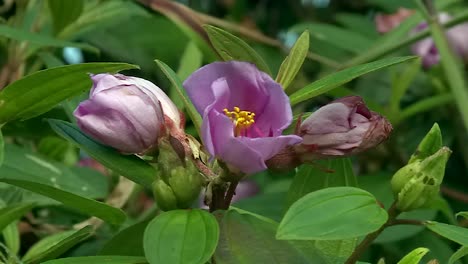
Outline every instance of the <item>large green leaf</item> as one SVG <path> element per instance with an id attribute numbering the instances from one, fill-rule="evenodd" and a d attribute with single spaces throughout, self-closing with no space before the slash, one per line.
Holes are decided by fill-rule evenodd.
<path id="1" fill-rule="evenodd" d="M 309 47 L 309 32 L 305 30 L 297 40 L 291 50 L 289 54 L 282 63 L 278 72 L 276 79 L 276 81 L 282 85 L 285 90 L 294 79 L 301 67 L 307 55 Z"/>
<path id="2" fill-rule="evenodd" d="M 375 231 L 381 227 L 387 220 L 388 216 L 386 212 L 378 203 L 373 195 L 361 189 L 350 187 L 332 187 L 310 193 L 297 201 L 289 208 L 279 226 L 276 237 L 279 239 L 296 240 L 334 240 L 358 237 Z"/>
<path id="3" fill-rule="evenodd" d="M 41 263 L 43 264 L 146 264 L 148 263 L 145 258 L 141 257 L 123 256 L 89 256 L 87 257 L 76 257 L 66 258 L 51 260 Z"/>
<path id="4" fill-rule="evenodd" d="M 75 47 L 90 51 L 91 51 L 96 53 L 100 51 L 96 48 L 88 44 L 66 41 L 58 39 L 48 36 L 26 31 L 8 26 L 9 25 L 0 24 L 0 35 L 12 39 L 22 41 L 27 41 L 36 45 L 36 47 Z"/>
<path id="5" fill-rule="evenodd" d="M 134 65 L 123 63 L 84 63 L 48 69 L 36 72 L 25 77 L 9 85 L 2 90 L 0 94 L 0 103 L 2 111 L 0 111 L 0 124 L 16 119 L 26 119 L 34 117 L 48 111 L 62 101 L 85 91 L 91 87 L 91 80 L 88 75 L 91 73 L 116 72 L 127 69 L 134 69 L 139 67 Z"/>
<path id="6" fill-rule="evenodd" d="M 311 242 L 305 241 L 283 241 L 275 239 L 275 234 L 278 224 L 271 220 L 257 216 L 248 212 L 244 212 L 237 210 L 221 211 L 216 212 L 217 217 L 220 224 L 220 239 L 214 257 L 217 264 L 236 264 L 240 263 L 245 264 L 270 263 L 300 263 L 317 264 L 326 263 L 316 254 Z"/>
<path id="7" fill-rule="evenodd" d="M 72 193 L 90 198 L 97 198 L 101 199 L 106 197 L 108 192 L 108 181 L 105 176 L 94 170 L 88 168 L 78 167 L 71 167 L 65 166 L 61 163 L 48 160 L 41 156 L 33 153 L 23 148 L 10 144 L 5 145 L 6 154 L 4 166 L 0 167 L 0 179 L 7 179 L 31 181 L 56 187 Z M 28 199 L 28 197 L 23 197 L 23 201 Z"/>
<path id="8" fill-rule="evenodd" d="M 226 61 L 234 60 L 239 61 L 245 61 L 250 62 L 256 65 L 258 69 L 267 73 L 271 75 L 271 72 L 268 66 L 260 55 L 251 47 L 245 42 L 241 39 L 223 30 L 213 26 L 208 25 L 204 25 L 204 28 L 208 35 L 213 46 L 221 58 Z"/>
<path id="9" fill-rule="evenodd" d="M 331 159 L 320 161 L 316 161 L 314 165 L 305 164 L 301 166 L 297 172 L 289 189 L 287 199 L 286 209 L 290 207 L 292 204 L 305 195 L 312 192 L 329 187 L 348 186 L 353 187 L 357 187 L 357 181 L 353 171 L 352 164 L 349 158 L 339 158 L 337 159 Z"/>
<path id="10" fill-rule="evenodd" d="M 413 56 L 409 56 L 405 57 L 397 57 L 387 58 L 365 64 L 352 67 L 346 69 L 329 75 L 308 85 L 296 92 L 291 95 L 290 98 L 291 104 L 294 105 L 303 101 L 307 100 L 336 88 L 343 84 L 349 82 L 358 77 L 371 72 L 387 67 L 410 60 L 418 58 Z"/>
<path id="11" fill-rule="evenodd" d="M 77 19 L 81 14 L 83 10 L 84 4 L 82 0 L 67 1 L 57 0 L 48 0 L 48 5 L 51 15 L 52 15 L 53 25 L 55 33 L 59 32 L 68 25 Z"/>
<path id="12" fill-rule="evenodd" d="M 419 264 L 421 260 L 428 251 L 429 253 L 429 249 L 425 248 L 416 248 L 400 260 L 397 264 Z"/>
<path id="13" fill-rule="evenodd" d="M 219 239 L 219 227 L 213 215 L 203 210 L 197 209 L 191 210 L 175 210 L 166 212 L 159 215 L 150 222 L 146 228 L 143 241 L 145 254 L 150 264 L 170 263 L 177 264 L 199 264 L 204 263 L 210 259 L 214 252 Z"/>
<path id="14" fill-rule="evenodd" d="M 11 205 L 0 209 L 0 231 L 4 230 L 9 224 L 18 219 L 22 217 L 23 215 L 34 207 L 34 205 L 30 203 L 25 203 L 27 204 L 21 204 Z"/>
<path id="15" fill-rule="evenodd" d="M 164 73 L 178 93 L 180 98 L 184 104 L 187 111 L 194 125 L 199 133 L 201 127 L 202 119 L 200 115 L 195 108 L 193 104 L 187 94 L 184 88 L 182 83 L 176 73 L 167 65 L 159 60 L 155 60 L 155 61 L 162 71 Z"/>
<path id="16" fill-rule="evenodd" d="M 104 203 L 100 202 L 84 197 L 47 185 L 23 180 L 5 179 L 0 179 L 0 182 L 2 182 L 10 184 L 26 190 L 40 194 L 58 201 L 69 207 L 79 211 L 83 213 L 95 216 L 107 222 L 112 225 L 120 225 L 126 218 L 125 213 L 121 210 L 110 206 Z"/>
<path id="17" fill-rule="evenodd" d="M 134 155 L 123 155 L 117 152 L 116 150 L 98 143 L 82 132 L 79 129 L 76 125 L 60 120 L 54 120 L 48 120 L 53 130 L 63 137 L 82 149 L 88 153 L 92 157 L 107 167 L 119 174 L 131 180 L 144 186 L 150 186 L 155 178 L 156 173 L 156 169 L 141 159 Z"/>
<path id="18" fill-rule="evenodd" d="M 53 259 L 60 256 L 70 249 L 74 246 L 91 236 L 93 232 L 93 228 L 91 226 L 87 226 L 79 230 L 68 231 L 52 235 L 45 238 L 41 240 L 32 246 L 21 260 L 26 264 L 38 264 L 48 260 Z"/>
<path id="19" fill-rule="evenodd" d="M 440 223 L 433 221 L 429 221 L 425 224 L 428 229 L 429 229 L 434 232 L 463 246 L 468 246 L 468 228 L 465 228 L 457 226 L 441 223 Z"/>

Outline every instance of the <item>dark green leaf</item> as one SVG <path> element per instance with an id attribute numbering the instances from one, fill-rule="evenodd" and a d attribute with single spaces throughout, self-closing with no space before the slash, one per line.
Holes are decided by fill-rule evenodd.
<path id="1" fill-rule="evenodd" d="M 406 57 L 397 57 L 387 58 L 365 64 L 352 67 L 329 75 L 321 79 L 310 84 L 298 91 L 292 94 L 290 97 L 291 104 L 294 105 L 301 102 L 312 98 L 319 95 L 327 92 L 358 77 L 371 72 L 387 67 L 410 60 L 418 58 L 413 56 L 408 56 Z"/>
<path id="2" fill-rule="evenodd" d="M 452 264 L 459 260 L 465 256 L 468 255 L 468 246 L 463 246 L 457 250 L 450 258 L 448 262 L 448 264 Z"/>
<path id="3" fill-rule="evenodd" d="M 182 83 L 174 71 L 167 65 L 159 60 L 155 60 L 155 61 L 159 67 L 169 80 L 174 88 L 176 89 L 185 106 L 186 109 L 194 125 L 198 132 L 200 131 L 202 121 L 201 117 L 190 100 L 184 88 Z"/>
<path id="4" fill-rule="evenodd" d="M 123 256 L 90 256 L 88 257 L 76 257 L 59 259 L 51 260 L 41 263 L 43 264 L 146 264 L 148 263 L 145 258 L 141 257 Z"/>
<path id="5" fill-rule="evenodd" d="M 90 51 L 96 53 L 100 52 L 98 49 L 88 44 L 66 41 L 58 39 L 48 36 L 30 32 L 15 28 L 5 25 L 0 24 L 0 35 L 12 39 L 22 41 L 27 41 L 37 45 L 34 47 L 75 47 Z"/>
<path id="6" fill-rule="evenodd" d="M 425 224 L 428 229 L 429 229 L 434 232 L 463 246 L 468 246 L 468 228 L 465 228 L 457 226 L 440 223 L 433 221 L 429 221 Z"/>
<path id="7" fill-rule="evenodd" d="M 375 231 L 381 227 L 387 220 L 388 216 L 386 212 L 371 194 L 361 189 L 350 187 L 332 187 L 313 192 L 308 194 L 297 201 L 289 208 L 279 226 L 276 237 L 279 239 L 296 240 L 334 240 L 358 237 Z"/>
<path id="8" fill-rule="evenodd" d="M 241 263 L 246 264 L 269 263 L 304 263 L 313 264 L 326 263 L 315 253 L 312 242 L 304 241 L 283 241 L 275 239 L 275 234 L 278 224 L 271 220 L 256 216 L 247 212 L 241 212 L 237 210 L 221 211 L 216 212 L 220 225 L 220 239 L 214 256 L 217 264 L 236 264 Z"/>
<path id="9" fill-rule="evenodd" d="M 417 248 L 415 249 L 409 253 L 396 264 L 419 264 L 421 260 L 428 251 L 429 253 L 429 249 L 425 248 Z"/>
<path id="10" fill-rule="evenodd" d="M 36 72 L 25 77 L 9 85 L 2 90 L 0 94 L 0 106 L 2 110 L 0 113 L 0 123 L 4 123 L 16 119 L 26 119 L 31 118 L 46 112 L 54 107 L 63 100 L 79 94 L 85 91 L 91 87 L 91 80 L 88 73 L 116 72 L 121 70 L 138 68 L 137 66 L 124 63 L 84 63 L 48 69 Z"/>
<path id="11" fill-rule="evenodd" d="M 90 138 L 86 134 L 82 133 L 76 125 L 60 120 L 51 120 L 48 121 L 54 131 L 60 135 L 85 151 L 92 157 L 107 167 L 119 174 L 131 180 L 144 186 L 150 186 L 155 178 L 156 173 L 156 169 L 141 159 L 134 155 L 122 155 L 112 148 L 104 146 Z"/>
<path id="12" fill-rule="evenodd" d="M 303 63 L 307 55 L 309 47 L 309 32 L 305 30 L 297 40 L 291 50 L 289 54 L 282 63 L 278 72 L 276 79 L 276 81 L 282 85 L 285 90 L 294 79 L 297 74 L 302 66 Z"/>
<path id="13" fill-rule="evenodd" d="M 144 232 L 148 224 L 148 221 L 144 221 L 128 227 L 122 230 L 110 239 L 103 247 L 99 253 L 99 255 L 114 255 L 137 256 L 144 256 L 143 245 L 143 240 Z"/>
<path id="14" fill-rule="evenodd" d="M 159 215 L 150 222 L 145 231 L 143 243 L 146 257 L 151 264 L 169 263 L 178 264 L 199 264 L 204 263 L 210 259 L 214 252 L 219 239 L 219 227 L 213 215 L 203 210 L 197 209 L 191 210 L 175 210 L 166 212 Z"/>
<path id="15" fill-rule="evenodd" d="M 82 0 L 67 1 L 59 0 L 48 0 L 48 6 L 52 16 L 54 30 L 56 34 L 68 25 L 77 19 L 81 14 L 83 10 L 84 4 Z"/>
<path id="16" fill-rule="evenodd" d="M 239 61 L 243 61 L 250 62 L 256 65 L 258 69 L 267 73 L 271 76 L 271 72 L 268 66 L 258 53 L 245 42 L 241 39 L 223 30 L 213 26 L 208 25 L 204 25 L 204 28 L 208 35 L 213 46 L 221 58 L 226 61 L 234 60 Z"/>
<path id="17" fill-rule="evenodd" d="M 91 226 L 87 226 L 77 231 L 74 230 L 56 234 L 47 237 L 34 244 L 25 255 L 22 260 L 26 264 L 38 264 L 48 260 L 56 258 L 60 256 L 66 252 L 74 246 L 91 236 L 93 232 L 93 228 Z"/>
<path id="18" fill-rule="evenodd" d="M 107 222 L 112 225 L 120 225 L 125 220 L 126 216 L 122 210 L 112 207 L 104 203 L 100 202 L 68 192 L 46 185 L 34 182 L 10 179 L 0 179 L 0 182 L 6 183 L 40 194 L 58 201 L 69 207 L 79 211 L 83 213 L 95 216 Z"/>
<path id="19" fill-rule="evenodd" d="M 33 204 L 29 203 L 27 204 L 18 204 L 5 207 L 1 209 L 0 210 L 0 231 L 4 230 L 9 224 L 16 220 L 20 218 L 27 212 L 31 210 L 34 206 Z"/>
<path id="20" fill-rule="evenodd" d="M 0 132 L 0 168 L 3 164 L 4 160 L 5 147 L 3 135 L 1 129 Z"/>

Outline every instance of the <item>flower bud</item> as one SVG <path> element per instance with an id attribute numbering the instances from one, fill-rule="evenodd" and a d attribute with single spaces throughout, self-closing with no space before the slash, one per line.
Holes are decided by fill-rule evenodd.
<path id="1" fill-rule="evenodd" d="M 461 23 L 447 30 L 446 31 L 447 40 L 455 52 L 461 57 L 464 62 L 468 62 L 468 42 L 467 38 L 468 34 L 468 23 Z M 411 46 L 411 50 L 414 54 L 422 57 L 422 61 L 423 67 L 427 69 L 439 63 L 440 59 L 440 55 L 436 46 L 432 38 L 429 37 L 417 42 Z M 441 13 L 438 17 L 440 23 L 444 23 L 448 22 L 452 17 L 446 13 Z M 427 22 L 421 22 L 412 32 L 412 34 L 422 31 L 428 27 Z"/>
<path id="2" fill-rule="evenodd" d="M 175 105 L 161 89 L 152 83 L 140 78 L 126 76 L 119 74 L 99 74 L 91 76 L 93 83 L 89 99 L 81 103 L 74 112 L 78 125 L 82 131 L 101 143 L 112 147 L 124 153 L 145 153 L 157 148 L 158 139 L 166 133 L 165 127 L 170 123 L 177 129 L 182 129 L 181 115 Z"/>
<path id="3" fill-rule="evenodd" d="M 303 162 L 319 158 L 323 158 L 337 156 L 343 156 L 358 153 L 367 149 L 374 147 L 387 138 L 392 130 L 391 124 L 383 117 L 377 113 L 370 111 L 366 106 L 361 98 L 357 96 L 349 96 L 334 101 L 320 108 L 310 116 L 300 125 L 298 133 L 303 139 L 302 143 L 294 147 Z"/>
<path id="4" fill-rule="evenodd" d="M 203 178 L 198 170 L 187 156 L 180 151 L 180 146 L 172 142 L 164 140 L 160 144 L 158 160 L 158 167 L 159 177 L 153 184 L 153 191 L 156 202 L 162 210 L 182 209 L 190 207 L 200 194 L 203 183 Z"/>
<path id="5" fill-rule="evenodd" d="M 411 157 L 408 163 L 410 163 L 414 162 L 418 160 L 421 160 L 430 156 L 437 152 L 443 145 L 442 141 L 442 137 L 440 129 L 437 123 L 435 123 L 431 129 L 426 135 L 423 139 L 418 146 L 416 151 L 415 152 Z"/>
<path id="6" fill-rule="evenodd" d="M 429 205 L 438 194 L 445 172 L 445 167 L 451 152 L 447 147 L 443 147 L 432 155 L 421 160 L 417 160 L 405 166 L 395 173 L 391 182 L 392 189 L 397 201 L 397 208 L 401 211 L 408 211 L 420 208 Z"/>

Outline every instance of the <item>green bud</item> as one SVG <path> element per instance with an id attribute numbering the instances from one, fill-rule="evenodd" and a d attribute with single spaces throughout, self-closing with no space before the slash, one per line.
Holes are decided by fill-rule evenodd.
<path id="1" fill-rule="evenodd" d="M 184 150 L 184 146 L 178 141 L 174 142 L 162 141 L 159 146 L 158 166 L 159 178 L 153 184 L 153 191 L 156 202 L 161 209 L 166 211 L 168 210 L 189 208 L 198 197 L 204 182 L 202 176 L 189 157 L 182 152 Z"/>
<path id="2" fill-rule="evenodd" d="M 416 160 L 412 163 L 410 163 L 396 172 L 391 181 L 392 189 L 397 200 L 397 208 L 402 211 L 408 211 L 420 208 L 426 206 L 436 198 L 445 173 L 445 167 L 451 152 L 447 147 L 443 147 L 433 154 L 421 160 Z"/>
<path id="3" fill-rule="evenodd" d="M 428 157 L 432 155 L 439 150 L 443 146 L 442 139 L 442 135 L 439 127 L 437 123 L 435 123 L 431 129 L 422 140 L 418 146 L 417 150 L 415 152 L 411 157 L 408 163 L 412 163 L 418 160 L 421 160 Z"/>

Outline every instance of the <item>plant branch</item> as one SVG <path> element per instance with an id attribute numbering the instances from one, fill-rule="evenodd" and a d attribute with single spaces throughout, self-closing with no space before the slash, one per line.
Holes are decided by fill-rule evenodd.
<path id="1" fill-rule="evenodd" d="M 235 195 L 235 191 L 239 182 L 237 181 L 233 182 L 231 182 L 227 191 L 224 201 L 224 209 L 228 209 L 232 201 L 233 196 Z"/>
<path id="2" fill-rule="evenodd" d="M 395 219 L 391 222 L 387 224 L 389 225 L 386 226 L 403 225 L 424 225 L 424 221 L 413 219 Z"/>
<path id="3" fill-rule="evenodd" d="M 441 186 L 441 193 L 448 197 L 461 202 L 468 204 L 468 194 L 455 190 L 445 186 Z"/>

